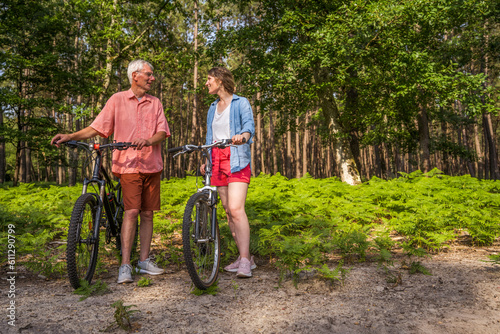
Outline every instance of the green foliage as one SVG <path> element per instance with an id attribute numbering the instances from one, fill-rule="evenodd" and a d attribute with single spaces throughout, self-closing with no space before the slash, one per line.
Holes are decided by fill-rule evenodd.
<path id="1" fill-rule="evenodd" d="M 132 329 L 132 325 L 130 319 L 131 315 L 136 312 L 140 312 L 140 310 L 132 309 L 132 307 L 136 307 L 136 305 L 127 305 L 126 307 L 121 299 L 110 305 L 115 308 L 114 314 L 115 324 L 110 325 L 106 330 L 106 331 L 110 329 L 113 325 L 117 324 L 120 328 L 128 331 Z"/>
<path id="2" fill-rule="evenodd" d="M 332 284 L 334 281 L 338 281 L 343 285 L 344 285 L 346 278 L 351 269 L 347 269 L 342 265 L 344 264 L 342 259 L 334 269 L 330 269 L 326 264 L 323 264 L 323 266 L 318 268 L 318 273 L 321 278 L 330 281 Z"/>
<path id="3" fill-rule="evenodd" d="M 156 263 L 160 266 L 165 267 L 170 264 L 175 264 L 179 270 L 184 262 L 182 248 L 169 244 L 164 244 L 162 248 L 166 248 L 158 254 L 155 259 Z"/>
<path id="4" fill-rule="evenodd" d="M 64 254 L 66 247 L 65 243 L 72 207 L 81 190 L 76 188 L 61 187 L 45 184 L 23 184 L 17 187 L 6 187 L 0 188 L 0 246 L 2 250 L 1 261 L 6 261 L 7 251 L 6 252 L 8 234 L 6 225 L 11 224 L 15 226 L 16 245 L 16 256 L 18 263 L 24 263 L 30 270 L 48 277 L 62 274 L 65 270 Z"/>
<path id="5" fill-rule="evenodd" d="M 489 258 L 490 259 L 484 262 L 490 262 L 497 265 L 500 265 L 500 254 L 492 254 L 488 256 Z"/>
<path id="6" fill-rule="evenodd" d="M 233 290 L 234 294 L 234 298 L 236 298 L 238 292 L 239 286 L 236 282 L 237 281 L 231 280 L 231 286 Z"/>
<path id="7" fill-rule="evenodd" d="M 64 244 L 58 247 L 51 247 L 51 243 L 60 232 L 56 231 L 43 230 L 35 236 L 29 233 L 22 235 L 18 238 L 19 243 L 22 245 L 21 250 L 23 253 L 28 254 L 24 263 L 29 270 L 43 275 L 48 277 L 62 275 L 65 271 L 65 264 L 62 260 L 66 248 Z"/>
<path id="8" fill-rule="evenodd" d="M 217 281 L 211 286 L 204 290 L 200 289 L 194 286 L 191 292 L 191 293 L 197 296 L 206 295 L 217 295 L 219 288 L 217 283 L 219 282 Z"/>
<path id="9" fill-rule="evenodd" d="M 409 269 L 410 274 L 421 273 L 425 275 L 431 275 L 431 272 L 424 266 L 418 261 L 413 261 L 415 262 L 411 262 Z"/>
<path id="10" fill-rule="evenodd" d="M 149 278 L 144 276 L 139 279 L 137 283 L 137 286 L 142 287 L 146 287 L 151 285 L 152 284 L 152 280 Z"/>
<path id="11" fill-rule="evenodd" d="M 367 233 L 361 228 L 357 228 L 354 224 L 348 227 L 347 231 L 340 229 L 336 230 L 333 236 L 333 243 L 340 253 L 344 259 L 348 262 L 352 260 L 355 256 L 359 256 L 359 261 L 365 261 L 366 253 L 371 244 L 367 239 Z"/>
<path id="12" fill-rule="evenodd" d="M 469 235 L 470 245 L 488 245 L 500 237 L 500 228 L 496 222 L 500 221 L 500 187 L 498 182 L 478 180 L 469 176 L 448 177 L 436 170 L 426 175 L 416 172 L 388 181 L 375 178 L 354 188 L 335 179 L 320 179 L 306 178 L 289 180 L 279 175 L 261 175 L 253 179 L 247 196 L 246 210 L 251 226 L 251 253 L 270 258 L 280 272 L 281 279 L 290 276 L 297 284 L 302 272 L 310 271 L 335 280 L 336 272 L 327 272 L 325 262 L 339 257 L 344 263 L 374 259 L 385 269 L 393 265 L 391 251 L 395 246 L 402 247 L 408 258 L 421 257 L 446 247 L 464 235 Z M 29 184 L 14 188 L 0 188 L 0 245 L 7 246 L 7 226 L 10 222 L 16 226 L 16 250 L 17 262 L 45 275 L 57 274 L 63 271 L 64 244 L 71 208 L 81 190 L 74 188 Z M 162 246 L 156 259 L 159 264 L 182 264 L 182 247 L 171 242 L 173 237 L 179 238 L 180 225 L 186 201 L 196 188 L 194 177 L 162 181 L 162 210 L 155 215 L 155 233 L 161 234 Z M 226 222 L 224 210 L 219 206 L 219 217 L 222 245 L 222 261 L 227 262 L 238 253 Z M 394 234 L 400 237 L 397 242 L 392 238 Z"/>
<path id="13" fill-rule="evenodd" d="M 102 280 L 97 280 L 94 284 L 90 284 L 85 280 L 81 279 L 83 280 L 80 280 L 80 287 L 72 292 L 75 294 L 80 295 L 79 301 L 82 301 L 91 296 L 99 296 L 110 292 L 110 291 L 106 283 L 101 281 Z"/>
<path id="14" fill-rule="evenodd" d="M 459 117 L 446 117 L 449 124 L 458 125 L 465 118 L 495 109 L 494 100 L 488 98 L 488 80 L 483 73 L 464 71 L 475 59 L 488 59 L 495 55 L 494 47 L 487 47 L 489 39 L 498 35 L 496 25 L 486 23 L 499 15 L 495 0 L 462 2 L 455 0 L 405 1 L 389 0 L 365 2 L 355 1 L 301 1 L 299 6 L 295 1 L 262 0 L 257 2 L 244 2 L 245 14 L 252 18 L 253 6 L 259 7 L 254 19 L 220 29 L 214 45 L 213 58 L 219 58 L 222 53 L 229 58 L 239 51 L 244 61 L 234 69 L 250 93 L 262 93 L 259 103 L 263 112 L 277 111 L 277 132 L 281 133 L 295 126 L 296 117 L 321 106 L 312 119 L 322 137 L 348 136 L 351 130 L 355 130 L 363 144 L 394 144 L 406 151 L 415 152 L 418 144 L 415 125 L 420 105 L 427 106 L 429 118 L 434 119 L 453 114 Z M 470 159 L 473 153 L 462 145 L 446 145 L 440 144 L 432 148 Z M 460 117 L 452 104 L 459 100 L 463 105 Z M 330 118 L 340 125 L 338 132 L 328 127 Z"/>

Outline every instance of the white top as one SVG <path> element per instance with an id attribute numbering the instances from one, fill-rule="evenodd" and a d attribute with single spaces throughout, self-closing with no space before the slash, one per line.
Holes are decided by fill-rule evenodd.
<path id="1" fill-rule="evenodd" d="M 213 142 L 218 141 L 224 139 L 230 139 L 230 128 L 229 124 L 230 118 L 230 108 L 231 104 L 229 104 L 226 109 L 225 109 L 220 113 L 216 110 L 212 124 L 213 138 Z"/>

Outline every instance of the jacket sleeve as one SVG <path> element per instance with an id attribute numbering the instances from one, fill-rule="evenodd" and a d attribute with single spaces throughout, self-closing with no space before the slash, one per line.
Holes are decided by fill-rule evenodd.
<path id="1" fill-rule="evenodd" d="M 252 139 L 255 134 L 255 128 L 252 108 L 247 98 L 242 98 L 240 105 L 241 130 L 239 134 L 246 132 L 250 133 L 251 135 L 249 142 L 250 144 L 252 141 Z"/>
<path id="2" fill-rule="evenodd" d="M 207 128 L 205 145 L 208 145 L 212 143 L 213 134 L 212 131 L 212 126 L 213 116 L 215 108 L 214 104 L 213 102 L 209 109 L 207 115 Z"/>

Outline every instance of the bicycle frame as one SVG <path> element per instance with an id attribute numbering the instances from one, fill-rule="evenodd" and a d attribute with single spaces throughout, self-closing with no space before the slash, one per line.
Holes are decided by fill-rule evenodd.
<path id="1" fill-rule="evenodd" d="M 104 149 L 114 149 L 123 150 L 135 145 L 130 143 L 116 142 L 104 145 L 74 141 L 64 143 L 71 148 L 84 148 L 88 156 L 89 164 L 93 164 L 90 178 L 84 177 L 81 196 L 77 200 L 72 212 L 68 233 L 67 255 L 68 275 L 71 284 L 75 289 L 79 288 L 81 279 L 85 279 L 90 283 L 95 272 L 98 256 L 99 245 L 101 240 L 99 236 L 101 227 L 105 228 L 105 243 L 109 243 L 112 238 L 116 238 L 116 246 L 120 248 L 121 211 L 123 207 L 120 185 L 115 186 L 106 170 L 102 166 L 103 153 Z M 89 184 L 94 190 L 89 190 Z"/>
<path id="2" fill-rule="evenodd" d="M 198 189 L 198 192 L 208 191 L 209 197 L 209 206 L 212 210 L 211 220 L 211 236 L 215 235 L 216 231 L 217 217 L 217 210 L 218 194 L 217 187 L 211 186 L 212 164 L 212 159 L 211 151 L 207 147 L 202 150 L 202 156 L 206 158 L 206 164 L 204 180 L 204 187 Z M 195 240 L 200 243 L 207 242 L 210 240 L 199 239 L 199 226 L 198 221 L 196 221 L 195 232 L 196 230 Z"/>
<path id="3" fill-rule="evenodd" d="M 88 185 L 96 182 L 99 186 L 99 196 L 95 196 L 98 203 L 96 214 L 97 218 L 100 218 L 102 215 L 102 208 L 104 207 L 105 212 L 110 224 L 113 234 L 117 233 L 118 225 L 116 220 L 118 212 L 118 208 L 115 208 L 114 213 L 110 205 L 110 201 L 106 198 L 106 184 L 110 189 L 110 193 L 114 193 L 116 191 L 116 187 L 113 184 L 110 177 L 107 172 L 102 166 L 102 153 L 100 150 L 96 150 L 96 156 L 95 160 L 91 179 L 85 178 L 83 182 L 82 194 L 87 193 Z M 102 179 L 101 175 L 104 177 Z"/>
<path id="4" fill-rule="evenodd" d="M 196 193 L 190 196 L 186 205 L 183 217 L 182 235 L 183 243 L 183 252 L 188 272 L 194 285 L 200 289 L 204 290 L 213 285 L 217 279 L 220 263 L 220 248 L 221 244 L 217 217 L 218 187 L 211 186 L 211 177 L 213 172 L 212 155 L 212 147 L 225 148 L 233 142 L 229 139 L 225 139 L 206 145 L 197 146 L 193 145 L 187 145 L 170 149 L 167 151 L 175 156 L 196 151 L 201 151 L 202 155 L 202 162 L 205 158 L 204 171 L 204 186 L 197 189 Z"/>
<path id="5" fill-rule="evenodd" d="M 93 166 L 91 179 L 85 177 L 83 181 L 82 195 L 87 193 L 89 184 L 98 184 L 99 194 L 91 193 L 95 198 L 97 202 L 96 215 L 96 220 L 100 223 L 95 225 L 95 229 L 99 229 L 103 222 L 101 218 L 103 213 L 102 211 L 103 207 L 113 236 L 118 234 L 120 227 L 117 220 L 120 207 L 118 207 L 120 204 L 117 200 L 113 199 L 109 200 L 106 195 L 107 193 L 115 195 L 118 187 L 114 185 L 109 175 L 102 165 L 102 161 L 103 157 L 101 149 L 108 146 L 113 146 L 114 148 L 121 149 L 131 147 L 130 143 L 115 143 L 102 145 L 89 143 L 91 144 L 73 141 L 66 143 L 71 147 L 82 147 L 91 155 L 95 153 L 95 157 Z M 114 210 L 111 206 L 111 202 L 115 206 Z M 106 191 L 108 187 L 108 193 Z"/>
<path id="6" fill-rule="evenodd" d="M 217 187 L 211 186 L 212 164 L 212 156 L 211 151 L 212 147 L 218 146 L 216 147 L 226 146 L 231 144 L 231 139 L 225 139 L 209 145 L 203 145 L 199 146 L 193 145 L 185 145 L 180 147 L 172 148 L 168 150 L 171 153 L 177 153 L 172 157 L 175 157 L 180 154 L 189 153 L 196 151 L 202 151 L 202 157 L 206 157 L 206 163 L 204 181 L 204 187 L 198 189 L 198 192 L 208 191 L 209 195 L 209 205 L 212 209 L 212 214 L 211 231 L 214 236 L 216 232 L 217 218 L 216 212 L 217 210 L 218 194 Z M 196 241 L 201 243 L 210 241 L 209 240 L 199 239 L 199 235 L 194 236 Z M 199 230 L 198 222 L 196 222 L 195 230 L 197 234 Z"/>

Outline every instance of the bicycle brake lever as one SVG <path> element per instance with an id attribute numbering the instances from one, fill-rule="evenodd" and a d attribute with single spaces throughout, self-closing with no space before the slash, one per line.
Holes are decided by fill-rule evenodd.
<path id="1" fill-rule="evenodd" d="M 182 154 L 187 152 L 182 151 L 180 152 L 179 152 L 173 155 L 172 159 L 179 155 L 180 155 Z"/>

